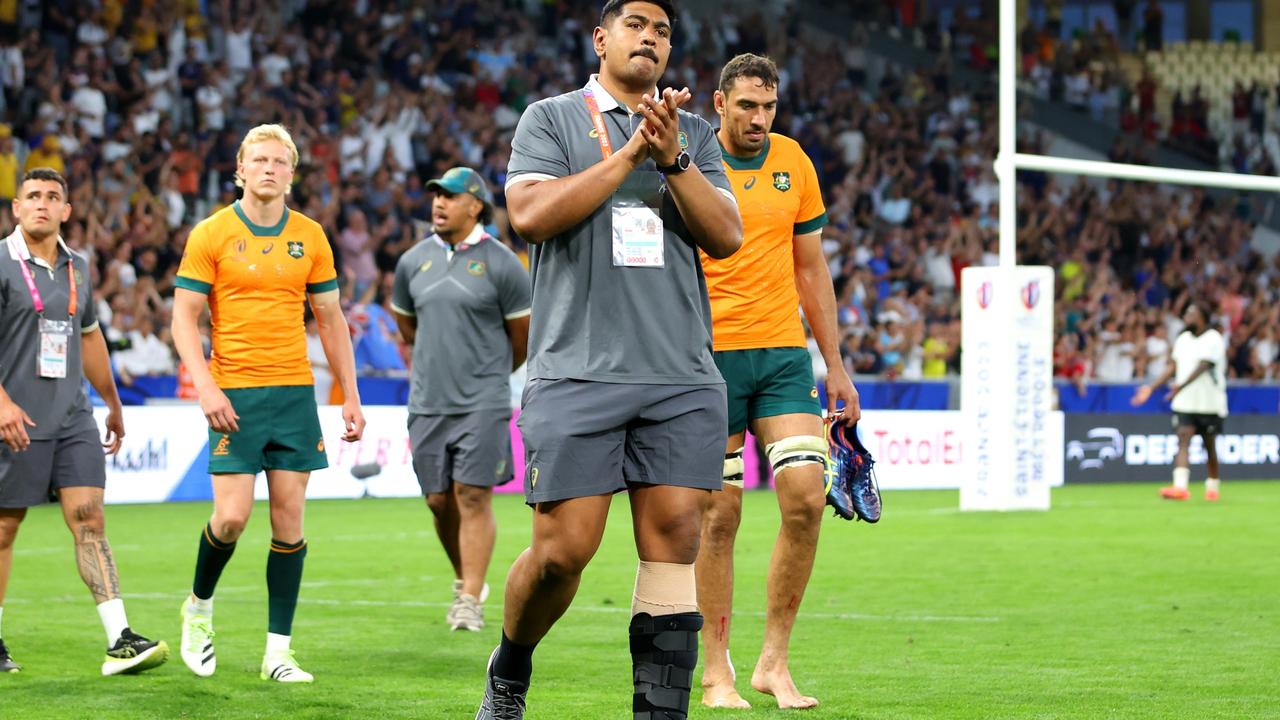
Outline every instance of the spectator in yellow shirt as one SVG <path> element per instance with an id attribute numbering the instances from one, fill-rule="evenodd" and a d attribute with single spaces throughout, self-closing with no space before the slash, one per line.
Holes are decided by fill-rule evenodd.
<path id="1" fill-rule="evenodd" d="M 29 171 L 34 168 L 41 167 L 50 168 L 60 174 L 65 173 L 65 164 L 61 154 L 60 143 L 58 137 L 52 134 L 46 134 L 38 147 L 29 153 L 25 165 L 25 170 Z"/>
<path id="2" fill-rule="evenodd" d="M 15 196 L 17 191 L 17 180 L 19 165 L 12 138 L 11 128 L 5 124 L 0 124 L 0 201 L 7 205 Z"/>
<path id="3" fill-rule="evenodd" d="M 947 364 L 952 352 L 950 347 L 942 332 L 942 329 L 938 323 L 929 323 L 928 335 L 922 346 L 924 354 L 922 377 L 928 379 L 939 379 L 945 377 L 947 373 Z"/>

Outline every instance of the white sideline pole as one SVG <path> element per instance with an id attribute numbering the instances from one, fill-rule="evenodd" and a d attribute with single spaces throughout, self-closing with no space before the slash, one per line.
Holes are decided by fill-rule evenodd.
<path id="1" fill-rule="evenodd" d="M 1017 31 L 1016 0 L 1000 0 L 999 17 L 999 65 L 998 88 L 999 148 L 995 169 L 999 185 L 999 268 L 1012 268 L 1017 264 L 1016 245 L 1016 166 L 1014 160 L 1016 149 L 1016 75 L 1017 59 L 1016 36 Z"/>
<path id="2" fill-rule="evenodd" d="M 1280 192 L 1280 177 L 1179 169 L 1076 159 L 1018 153 L 1014 155 L 1014 166 L 1022 169 L 1163 183 L 1192 185 L 1256 191 Z"/>

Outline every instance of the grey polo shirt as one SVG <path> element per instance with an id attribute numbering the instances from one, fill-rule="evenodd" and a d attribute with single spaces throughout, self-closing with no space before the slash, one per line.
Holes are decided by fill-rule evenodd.
<path id="1" fill-rule="evenodd" d="M 59 254 L 54 268 L 30 253 L 20 227 L 0 243 L 0 384 L 15 403 L 29 415 L 37 426 L 26 428 L 30 438 L 40 440 L 66 438 L 90 430 L 96 431 L 96 425 L 83 384 L 81 335 L 97 329 L 98 323 L 94 307 L 88 262 L 84 257 L 70 251 L 59 237 L 58 242 Z M 67 377 L 59 379 L 42 378 L 37 375 L 37 361 L 40 345 L 38 314 L 18 263 L 25 263 L 30 270 L 45 308 L 46 320 L 69 320 L 70 281 L 67 266 L 72 261 L 77 285 L 77 308 L 68 344 Z"/>
<path id="2" fill-rule="evenodd" d="M 530 276 L 513 251 L 486 234 L 478 224 L 469 236 L 452 248 L 435 234 L 403 253 L 396 266 L 391 308 L 397 313 L 417 317 L 417 330 L 413 349 L 409 411 L 415 414 L 455 414 L 483 410 L 510 410 L 509 378 L 512 368 L 512 352 L 505 321 L 530 315 Z"/>
<path id="3" fill-rule="evenodd" d="M 612 198 L 580 224 L 530 249 L 534 312 L 530 326 L 529 379 L 567 378 L 620 383 L 680 384 L 710 384 L 723 382 L 712 358 L 710 306 L 697 247 L 651 158 L 637 168 L 623 184 L 623 190 L 656 191 L 664 228 L 664 266 L 660 268 L 614 267 L 612 256 Z M 521 182 L 559 178 L 577 174 L 602 161 L 602 151 L 581 89 L 531 104 L 520 119 L 512 143 L 506 188 Z M 680 110 L 679 121 L 687 151 L 703 175 L 728 198 L 733 199 L 713 130 L 704 119 Z M 615 150 L 624 146 L 641 116 L 632 117 L 592 76 L 591 87 Z"/>

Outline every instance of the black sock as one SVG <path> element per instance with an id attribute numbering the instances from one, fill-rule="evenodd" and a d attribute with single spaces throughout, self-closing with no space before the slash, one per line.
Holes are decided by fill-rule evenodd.
<path id="1" fill-rule="evenodd" d="M 536 645 L 521 645 L 510 640 L 503 631 L 499 647 L 493 663 L 493 675 L 501 679 L 528 685 L 532 670 L 532 656 Z"/>
<path id="2" fill-rule="evenodd" d="M 217 539 L 210 524 L 201 533 L 193 586 L 193 594 L 202 600 L 211 598 L 224 568 L 234 552 L 236 546 L 235 542 L 227 543 Z"/>

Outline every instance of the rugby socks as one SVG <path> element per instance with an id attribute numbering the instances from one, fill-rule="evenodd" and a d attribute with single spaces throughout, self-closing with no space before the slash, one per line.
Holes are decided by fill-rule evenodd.
<path id="1" fill-rule="evenodd" d="M 503 630 L 499 647 L 494 659 L 492 672 L 493 676 L 510 682 L 523 684 L 527 686 L 531 677 L 532 667 L 532 656 L 536 645 L 521 645 L 510 640 Z"/>
<path id="2" fill-rule="evenodd" d="M 122 633 L 128 626 L 123 599 L 117 598 L 97 604 L 97 609 L 107 637 L 107 647 L 111 648 L 115 646 Z"/>
<path id="3" fill-rule="evenodd" d="M 1184 490 L 1189 489 L 1190 469 L 1185 467 L 1176 467 L 1173 471 L 1173 486 L 1178 489 Z"/>
<path id="4" fill-rule="evenodd" d="M 234 552 L 236 543 L 226 543 L 217 539 L 210 524 L 202 531 L 200 540 L 192 592 L 197 600 L 207 600 L 212 598 L 221 573 Z"/>
<path id="5" fill-rule="evenodd" d="M 269 602 L 269 618 L 268 629 L 269 633 L 286 636 L 290 635 L 298 598 L 305 557 L 307 553 L 307 543 L 304 539 L 292 544 L 272 539 L 266 570 Z"/>
<path id="6" fill-rule="evenodd" d="M 1220 479 L 1214 478 L 1208 478 L 1205 482 L 1205 490 L 1208 492 L 1220 492 Z"/>

